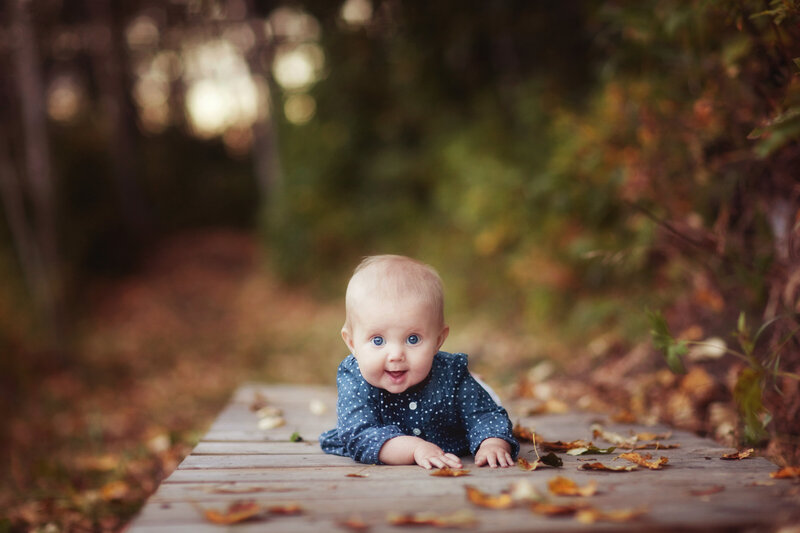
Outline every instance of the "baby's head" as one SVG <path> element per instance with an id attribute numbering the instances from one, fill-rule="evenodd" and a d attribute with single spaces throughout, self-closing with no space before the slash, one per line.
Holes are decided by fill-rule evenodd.
<path id="1" fill-rule="evenodd" d="M 346 320 L 342 330 L 342 338 L 358 361 L 362 375 L 370 384 L 394 393 L 401 392 L 425 379 L 430 371 L 433 359 L 450 331 L 444 322 L 442 282 L 434 268 L 409 258 L 393 254 L 367 257 L 356 269 L 349 282 L 346 294 Z"/>

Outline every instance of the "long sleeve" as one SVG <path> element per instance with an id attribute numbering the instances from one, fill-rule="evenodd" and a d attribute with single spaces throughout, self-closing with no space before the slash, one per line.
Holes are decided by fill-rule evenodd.
<path id="1" fill-rule="evenodd" d="M 387 440 L 404 434 L 398 426 L 384 423 L 380 413 L 380 391 L 366 382 L 361 375 L 356 361 L 351 355 L 340 364 L 337 376 L 338 397 L 337 408 L 338 425 L 333 436 L 330 431 L 322 436 L 321 443 L 324 450 L 330 452 L 348 456 L 361 463 L 378 464 L 380 449 Z"/>
<path id="2" fill-rule="evenodd" d="M 490 395 L 472 376 L 467 370 L 465 361 L 463 369 L 463 375 L 459 372 L 456 395 L 461 411 L 462 420 L 465 426 L 470 450 L 474 456 L 483 440 L 494 437 L 503 439 L 511 445 L 512 451 L 512 457 L 516 459 L 520 447 L 512 432 L 512 425 L 505 409 L 497 404 Z"/>

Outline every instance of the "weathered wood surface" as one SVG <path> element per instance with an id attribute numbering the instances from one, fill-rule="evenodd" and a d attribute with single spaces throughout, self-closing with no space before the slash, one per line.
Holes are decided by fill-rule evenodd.
<path id="1" fill-rule="evenodd" d="M 389 513 L 426 513 L 449 514 L 468 508 L 477 521 L 469 530 L 486 532 L 599 530 L 606 531 L 773 531 L 788 524 L 800 524 L 800 484 L 769 478 L 777 467 L 761 457 L 729 462 L 719 458 L 731 450 L 686 432 L 674 431 L 667 442 L 680 444 L 680 448 L 652 451 L 653 455 L 669 457 L 669 467 L 654 471 L 642 469 L 626 473 L 581 472 L 577 468 L 583 461 L 599 461 L 611 465 L 626 463 L 614 454 L 577 457 L 561 454 L 563 468 L 545 468 L 530 472 L 515 468 L 500 469 L 476 468 L 468 457 L 463 464 L 472 471 L 468 476 L 453 478 L 430 477 L 428 472 L 416 466 L 379 466 L 358 464 L 347 458 L 324 454 L 317 443 L 319 433 L 335 425 L 335 392 L 334 388 L 287 385 L 242 386 L 195 449 L 153 495 L 129 529 L 137 533 L 233 530 L 311 532 L 346 531 L 341 522 L 356 515 L 370 525 L 369 532 L 399 531 L 404 528 L 387 523 Z M 599 484 L 599 494 L 581 500 L 601 510 L 644 508 L 648 511 L 633 522 L 583 524 L 570 517 L 547 517 L 531 513 L 525 504 L 504 511 L 479 508 L 466 501 L 464 485 L 470 484 L 495 495 L 508 488 L 512 482 L 526 480 L 554 503 L 575 502 L 575 498 L 548 495 L 547 482 L 557 475 L 569 477 L 582 486 L 593 480 Z M 590 425 L 602 416 L 577 413 L 524 417 L 516 416 L 512 403 L 508 406 L 512 417 L 550 441 L 592 440 Z M 225 509 L 230 502 L 251 498 L 265 507 L 298 502 L 305 511 L 298 516 L 268 516 L 233 526 L 214 525 L 203 518 L 203 509 Z M 258 419 L 250 407 L 257 392 L 282 411 L 287 424 L 271 430 L 258 430 Z M 624 434 L 645 431 L 666 432 L 668 428 L 605 424 L 606 429 Z M 313 414 L 308 405 L 315 400 L 324 403 L 328 409 L 323 415 Z M 533 446 L 524 444 L 520 456 L 534 460 Z M 289 442 L 295 431 L 303 437 L 304 442 Z M 430 526 L 415 526 L 414 531 L 434 531 Z M 712 494 L 696 495 L 693 491 L 718 490 Z M 353 473 L 369 474 L 359 478 L 346 476 Z M 595 439 L 595 444 L 603 448 L 609 445 Z"/>

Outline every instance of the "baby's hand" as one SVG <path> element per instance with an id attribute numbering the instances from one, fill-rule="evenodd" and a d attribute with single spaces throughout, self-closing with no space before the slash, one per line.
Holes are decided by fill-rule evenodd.
<path id="1" fill-rule="evenodd" d="M 448 466 L 452 468 L 460 469 L 462 465 L 460 458 L 453 454 L 444 452 L 441 448 L 434 444 L 426 441 L 424 441 L 415 447 L 413 456 L 416 464 L 430 470 L 432 467 L 441 468 Z"/>
<path id="2" fill-rule="evenodd" d="M 498 466 L 503 467 L 513 466 L 514 463 L 511 454 L 511 445 L 506 441 L 499 438 L 487 438 L 481 444 L 475 455 L 475 464 L 478 466 L 483 466 L 487 464 L 493 468 Z"/>

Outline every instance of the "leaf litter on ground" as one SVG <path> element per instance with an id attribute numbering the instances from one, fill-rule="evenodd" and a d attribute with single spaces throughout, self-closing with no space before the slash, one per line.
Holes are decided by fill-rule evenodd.
<path id="1" fill-rule="evenodd" d="M 586 485 L 581 487 L 574 481 L 568 478 L 561 476 L 557 476 L 548 481 L 548 488 L 553 495 L 568 496 L 581 496 L 585 497 L 592 496 L 597 493 L 597 482 L 593 480 Z"/>
<path id="2" fill-rule="evenodd" d="M 397 526 L 430 526 L 438 528 L 471 528 L 476 526 L 478 521 L 474 514 L 468 509 L 462 509 L 450 514 L 416 513 L 392 513 L 387 516 L 387 521 L 390 525 Z"/>
<path id="3" fill-rule="evenodd" d="M 459 477 L 463 476 L 470 475 L 470 469 L 453 469 L 447 466 L 435 470 L 428 475 L 438 477 Z"/>
<path id="4" fill-rule="evenodd" d="M 750 458 L 755 452 L 754 448 L 750 448 L 748 449 L 739 451 L 727 454 L 722 455 L 719 459 L 728 460 L 740 460 Z"/>
<path id="5" fill-rule="evenodd" d="M 642 455 L 636 452 L 621 453 L 617 458 L 621 458 L 652 470 L 661 470 L 668 462 L 668 457 L 661 456 L 658 460 L 651 461 L 653 455 L 649 454 Z"/>

